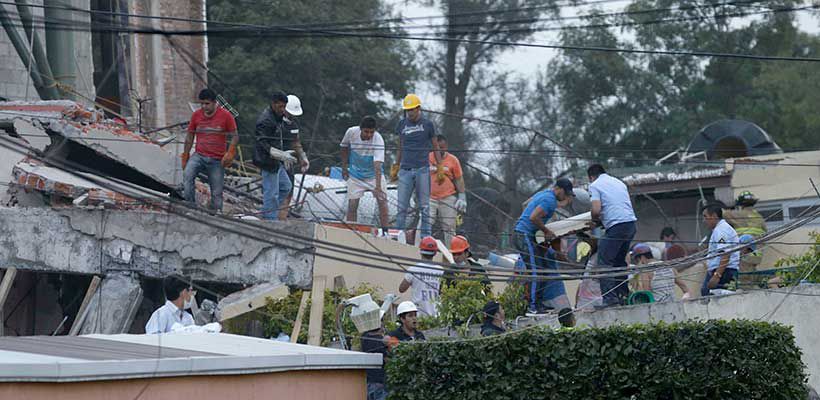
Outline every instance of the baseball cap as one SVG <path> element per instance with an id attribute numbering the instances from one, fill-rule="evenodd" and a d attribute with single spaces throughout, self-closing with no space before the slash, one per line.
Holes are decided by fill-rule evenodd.
<path id="1" fill-rule="evenodd" d="M 643 255 L 648 256 L 646 257 L 652 258 L 652 251 L 649 245 L 645 243 L 639 243 L 634 246 L 632 250 L 633 254 L 633 256 L 637 257 Z"/>
<path id="2" fill-rule="evenodd" d="M 556 181 L 556 182 L 554 186 L 558 187 L 564 190 L 564 191 L 567 195 L 572 196 L 574 197 L 575 195 L 573 191 L 573 186 L 570 180 L 566 178 L 561 178 Z"/>

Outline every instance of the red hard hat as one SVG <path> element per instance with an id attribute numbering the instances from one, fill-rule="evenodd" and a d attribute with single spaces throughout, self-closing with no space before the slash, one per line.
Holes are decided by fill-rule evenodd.
<path id="1" fill-rule="evenodd" d="M 461 235 L 457 235 L 452 238 L 450 244 L 450 252 L 456 254 L 461 253 L 469 249 L 470 246 L 468 241 L 465 237 Z"/>
<path id="2" fill-rule="evenodd" d="M 437 241 L 431 236 L 427 236 L 422 239 L 419 247 L 421 251 L 426 252 L 432 252 L 434 253 L 438 251 Z"/>

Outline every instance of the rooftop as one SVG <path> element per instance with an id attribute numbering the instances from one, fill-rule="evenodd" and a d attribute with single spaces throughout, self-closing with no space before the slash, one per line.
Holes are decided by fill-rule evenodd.
<path id="1" fill-rule="evenodd" d="M 0 382 L 65 382 L 198 375 L 225 375 L 250 374 L 296 370 L 343 369 L 364 369 L 380 367 L 382 363 L 381 355 L 348 351 L 227 334 L 195 333 L 178 333 L 161 335 L 108 335 L 0 337 Z"/>

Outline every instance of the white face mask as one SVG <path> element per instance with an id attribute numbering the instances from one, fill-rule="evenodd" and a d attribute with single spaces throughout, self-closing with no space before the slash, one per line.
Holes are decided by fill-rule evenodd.
<path id="1" fill-rule="evenodd" d="M 183 307 L 183 309 L 190 309 L 192 306 L 192 300 L 194 299 L 190 299 L 190 300 L 184 302 Z"/>

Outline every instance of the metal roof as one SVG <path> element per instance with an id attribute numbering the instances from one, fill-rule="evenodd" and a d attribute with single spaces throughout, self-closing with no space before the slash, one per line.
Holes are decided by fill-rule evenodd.
<path id="1" fill-rule="evenodd" d="M 382 367 L 381 354 L 371 354 L 280 342 L 264 339 L 227 334 L 189 333 L 159 335 L 112 335 L 5 337 L 0 338 L 0 382 L 60 382 L 106 380 L 196 375 L 229 375 L 287 371 L 292 370 L 340 369 L 365 369 Z"/>

